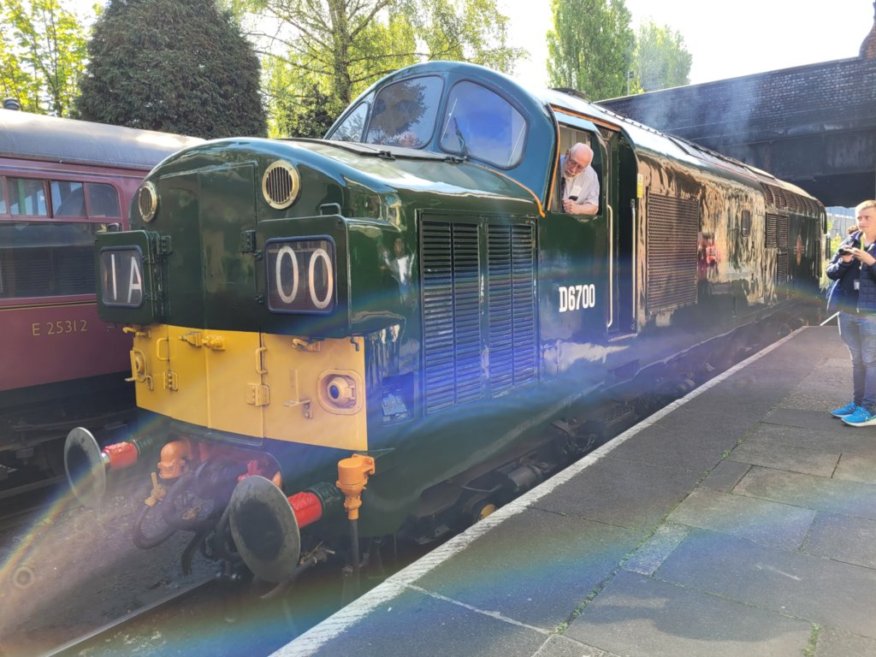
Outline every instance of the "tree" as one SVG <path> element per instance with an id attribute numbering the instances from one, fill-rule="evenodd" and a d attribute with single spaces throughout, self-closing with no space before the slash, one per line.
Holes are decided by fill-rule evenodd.
<path id="1" fill-rule="evenodd" d="M 86 51 L 86 30 L 72 13 L 64 8 L 58 0 L 0 0 L 0 18 L 4 27 L 0 40 L 0 89 L 4 97 L 17 99 L 24 110 L 36 113 L 49 113 L 59 116 L 68 116 L 72 110 L 73 100 L 78 92 L 78 82 L 84 70 Z"/>
<path id="2" fill-rule="evenodd" d="M 325 99 L 331 112 L 319 114 L 333 118 L 358 94 L 379 78 L 401 67 L 427 59 L 451 59 L 477 62 L 508 72 L 522 51 L 507 46 L 507 18 L 498 11 L 493 0 L 249 0 L 249 10 L 258 14 L 277 30 L 273 33 L 255 32 L 254 36 L 260 39 L 270 81 L 268 87 L 275 128 L 305 125 L 312 131 L 320 127 L 302 114 L 312 116 L 314 90 Z M 330 118 L 322 125 L 323 131 L 332 123 Z"/>
<path id="3" fill-rule="evenodd" d="M 633 59 L 635 39 L 630 23 L 631 16 L 623 0 L 552 0 L 554 29 L 548 33 L 548 71 L 551 86 L 572 88 L 584 93 L 587 97 L 595 100 L 619 96 L 626 92 L 627 78 Z"/>
<path id="4" fill-rule="evenodd" d="M 112 0 L 94 26 L 92 39 L 88 44 L 89 63 L 76 106 L 83 119 L 145 129 L 154 129 L 210 138 L 234 135 L 265 135 L 265 116 L 259 93 L 260 68 L 258 59 L 229 12 L 220 12 L 214 0 Z"/>
<path id="5" fill-rule="evenodd" d="M 636 69 L 639 85 L 645 92 L 689 84 L 689 74 L 692 62 L 692 56 L 686 49 L 682 35 L 667 26 L 658 26 L 652 21 L 640 26 L 636 46 Z"/>

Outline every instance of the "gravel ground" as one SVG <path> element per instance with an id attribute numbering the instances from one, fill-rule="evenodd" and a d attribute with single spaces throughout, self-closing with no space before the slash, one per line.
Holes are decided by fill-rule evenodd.
<path id="1" fill-rule="evenodd" d="M 148 479 L 142 475 L 128 477 L 112 486 L 102 508 L 97 510 L 84 509 L 65 491 L 31 523 L 0 534 L 0 655 L 4 657 L 37 655 L 169 594 L 174 590 L 213 574 L 217 567 L 199 554 L 195 556 L 191 575 L 183 577 L 179 557 L 191 537 L 190 533 L 178 533 L 156 548 L 147 551 L 136 548 L 131 541 L 131 526 L 148 493 Z"/>

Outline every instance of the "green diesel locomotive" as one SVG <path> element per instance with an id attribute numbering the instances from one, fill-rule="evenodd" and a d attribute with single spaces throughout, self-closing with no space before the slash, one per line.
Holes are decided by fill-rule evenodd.
<path id="1" fill-rule="evenodd" d="M 188 148 L 157 165 L 142 185 L 131 210 L 131 231 L 101 234 L 96 241 L 100 316 L 125 326 L 132 338 L 131 377 L 142 418 L 130 440 L 100 448 L 84 427 L 69 435 L 65 460 L 75 492 L 87 503 L 102 495 L 108 472 L 143 460 L 154 466 L 152 490 L 136 523 L 135 543 L 148 548 L 178 529 L 193 530 L 216 558 L 240 560 L 261 579 L 280 582 L 319 557 L 319 545 L 347 551 L 356 566 L 360 539 L 401 534 L 422 542 L 479 517 L 592 448 L 601 433 L 582 414 L 626 382 L 625 405 L 660 389 L 679 354 L 693 354 L 707 370 L 722 337 L 735 336 L 737 352 L 768 317 L 797 315 L 818 287 L 825 212 L 818 200 L 768 174 L 620 117 L 565 91 L 529 92 L 505 75 L 463 63 L 433 62 L 402 69 L 377 83 L 351 105 L 322 140 L 223 139 Z M 573 144 L 589 144 L 600 189 L 596 215 L 568 214 L 560 201 L 561 159 Z"/>

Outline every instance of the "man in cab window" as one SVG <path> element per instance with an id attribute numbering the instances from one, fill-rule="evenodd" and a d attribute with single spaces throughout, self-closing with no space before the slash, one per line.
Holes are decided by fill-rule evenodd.
<path id="1" fill-rule="evenodd" d="M 599 210 L 599 193 L 600 187 L 597 175 L 591 164 L 594 155 L 591 147 L 586 144 L 579 142 L 571 146 L 561 160 L 561 195 L 563 210 L 567 213 L 577 215 L 596 215 Z"/>

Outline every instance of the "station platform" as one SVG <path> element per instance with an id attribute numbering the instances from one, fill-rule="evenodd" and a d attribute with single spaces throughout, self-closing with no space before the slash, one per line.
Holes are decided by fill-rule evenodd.
<path id="1" fill-rule="evenodd" d="M 828 410 L 848 401 L 852 374 L 848 355 L 833 326 L 801 329 L 680 399 L 419 560 L 275 653 L 283 657 L 308 655 L 567 657 L 876 657 L 876 427 L 852 428 L 829 416 Z"/>

